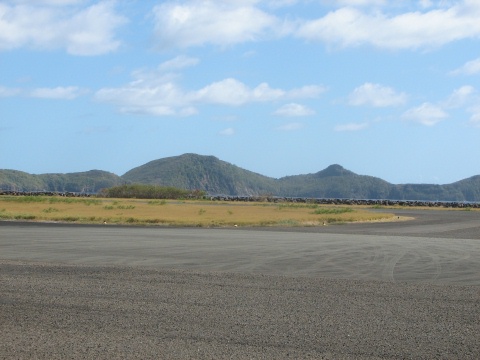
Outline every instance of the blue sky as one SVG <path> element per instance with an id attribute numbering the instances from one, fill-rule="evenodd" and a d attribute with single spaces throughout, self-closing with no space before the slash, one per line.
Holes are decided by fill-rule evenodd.
<path id="1" fill-rule="evenodd" d="M 63 173 L 101 169 L 121 175 L 132 168 L 156 159 L 190 153 L 214 156 L 243 168 L 276 178 L 319 171 L 332 164 L 339 164 L 359 174 L 379 177 L 393 183 L 451 183 L 480 173 L 480 1 L 419 0 L 415 1 L 351 0 L 233 0 L 202 1 L 104 0 L 1 0 L 0 5 L 0 168 L 20 170 L 31 173 Z"/>

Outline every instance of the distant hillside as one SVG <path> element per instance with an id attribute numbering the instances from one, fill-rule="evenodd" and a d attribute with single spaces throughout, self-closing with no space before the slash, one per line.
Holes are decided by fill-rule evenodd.
<path id="1" fill-rule="evenodd" d="M 415 184 L 393 185 L 389 198 L 401 200 L 416 200 L 465 201 L 480 202 L 480 176 L 475 176 L 450 184 L 443 185 L 425 184 Z"/>
<path id="2" fill-rule="evenodd" d="M 386 199 L 389 195 L 390 189 L 392 185 L 385 181 L 374 177 L 359 175 L 345 169 L 339 165 L 332 165 L 327 168 L 314 174 L 300 175 L 285 177 L 278 180 L 282 194 L 285 196 L 306 197 L 329 198 Z"/>
<path id="3" fill-rule="evenodd" d="M 293 197 L 366 199 L 414 200 L 449 201 L 463 201 L 480 202 L 480 175 L 446 185 L 424 184 L 405 184 L 395 185 L 375 177 L 355 174 L 339 165 L 332 165 L 316 173 L 283 177 L 276 179 L 246 170 L 212 156 L 206 156 L 194 154 L 186 154 L 152 161 L 131 170 L 120 177 L 114 174 L 98 170 L 78 173 L 33 175 L 15 170 L 0 170 L 0 189 L 9 190 L 38 191 L 62 191 L 95 193 L 104 188 L 131 183 L 169 186 L 189 190 L 203 190 L 212 195 L 255 196 L 267 195 Z"/>
<path id="4" fill-rule="evenodd" d="M 6 190 L 25 191 L 47 191 L 70 192 L 77 192 L 96 193 L 101 189 L 119 185 L 124 182 L 119 176 L 108 172 L 97 170 L 93 170 L 85 172 L 62 174 L 46 174 L 36 175 L 14 170 L 0 170 L 0 189 Z"/>
<path id="5" fill-rule="evenodd" d="M 220 160 L 216 157 L 193 154 L 185 154 L 180 156 L 165 158 L 153 161 L 131 170 L 121 177 L 126 181 L 134 183 L 154 184 L 204 190 L 211 194 L 240 195 L 270 195 L 294 197 L 370 199 L 453 201 L 480 201 L 480 175 L 448 185 L 414 184 L 395 185 L 375 177 L 356 174 L 336 164 L 313 174 L 288 176 L 278 179 L 267 177 L 238 167 Z"/>
<path id="6" fill-rule="evenodd" d="M 221 160 L 213 156 L 203 156 L 195 154 L 184 154 L 184 155 L 160 159 L 148 163 L 133 169 L 123 175 L 122 179 L 132 183 L 137 183 L 179 187 L 185 189 L 196 189 L 203 190 L 211 194 L 240 195 L 250 196 L 248 195 L 270 194 L 275 193 L 277 189 L 275 179 L 264 176 L 241 168 Z"/>

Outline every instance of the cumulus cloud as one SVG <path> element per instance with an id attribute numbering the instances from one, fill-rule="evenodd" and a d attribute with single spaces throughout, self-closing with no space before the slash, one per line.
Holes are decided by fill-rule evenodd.
<path id="1" fill-rule="evenodd" d="M 288 97 L 293 99 L 298 98 L 315 98 L 319 96 L 323 93 L 327 91 L 327 88 L 323 86 L 319 85 L 308 85 L 299 88 L 293 89 L 288 93 Z"/>
<path id="2" fill-rule="evenodd" d="M 466 85 L 454 90 L 452 94 L 448 98 L 442 105 L 446 108 L 456 108 L 461 107 L 468 103 L 472 99 L 472 95 L 475 94 L 475 88 L 471 86 Z"/>
<path id="3" fill-rule="evenodd" d="M 83 2 L 85 1 L 83 0 L 33 0 L 35 1 L 29 0 L 13 0 L 14 3 L 21 4 L 31 4 L 33 3 L 37 5 L 49 5 L 62 6 L 76 4 Z"/>
<path id="4" fill-rule="evenodd" d="M 480 118 L 480 108 L 477 104 L 480 99 L 476 90 L 473 86 L 465 85 L 453 90 L 451 94 L 446 99 L 435 104 L 426 102 L 419 106 L 411 109 L 403 113 L 402 118 L 404 120 L 414 121 L 427 126 L 432 126 L 450 116 L 447 112 L 450 109 L 461 109 L 466 113 L 471 115 L 470 120 L 470 124 L 476 126 Z"/>
<path id="5" fill-rule="evenodd" d="M 320 18 L 303 22 L 296 32 L 297 36 L 312 41 L 320 41 L 336 47 L 346 47 L 364 45 L 371 45 L 379 48 L 392 49 L 403 49 L 434 48 L 458 40 L 480 37 L 480 2 L 471 0 L 452 2 L 451 5 L 442 7 L 442 4 L 423 12 L 415 11 L 391 15 L 378 10 L 370 12 L 356 7 L 346 6 L 332 11 Z M 422 4 L 429 5 L 428 1 Z"/>
<path id="6" fill-rule="evenodd" d="M 228 78 L 208 85 L 197 91 L 193 97 L 198 101 L 228 105 L 241 105 L 250 102 L 257 102 L 270 101 L 284 97 L 286 94 L 285 90 L 271 88 L 267 83 L 260 83 L 256 88 L 251 89 L 241 82 L 233 78 Z"/>
<path id="7" fill-rule="evenodd" d="M 435 48 L 455 41 L 480 37 L 480 3 L 474 0 L 444 1 L 419 0 L 414 3 L 408 2 L 391 2 L 384 0 L 323 0 L 323 4 L 332 5 L 335 9 L 316 19 L 305 19 L 300 16 L 281 18 L 274 10 L 281 7 L 296 4 L 297 0 L 279 0 L 219 1 L 207 0 L 203 1 L 186 0 L 182 1 L 167 1 L 154 7 L 153 14 L 157 46 L 161 48 L 183 48 L 208 44 L 223 46 L 292 35 L 311 41 L 319 41 L 335 47 L 344 47 L 366 45 L 389 49 L 404 49 Z"/>
<path id="8" fill-rule="evenodd" d="M 163 63 L 159 66 L 159 70 L 162 71 L 168 72 L 169 71 L 179 70 L 188 67 L 194 66 L 198 64 L 199 63 L 199 59 L 197 58 L 189 57 L 182 55 L 181 55 L 174 58 Z"/>
<path id="9" fill-rule="evenodd" d="M 154 42 L 158 48 L 166 49 L 208 45 L 225 46 L 253 41 L 259 41 L 294 35 L 309 41 L 319 41 L 335 47 L 370 45 L 381 48 L 400 49 L 434 48 L 455 41 L 480 37 L 480 2 L 473 0 L 434 2 L 430 0 L 419 0 L 414 4 L 394 3 L 384 0 L 326 0 L 322 2 L 334 6 L 334 10 L 318 18 L 306 19 L 296 14 L 281 17 L 275 9 L 297 3 L 297 0 L 225 0 L 221 1 L 167 0 L 153 7 L 151 13 L 154 24 Z M 11 0 L 0 3 L 0 52 L 24 47 L 36 49 L 64 49 L 73 55 L 99 55 L 117 50 L 122 44 L 117 35 L 117 30 L 129 20 L 115 10 L 115 0 L 103 0 L 96 2 L 81 0 Z M 478 64 L 472 62 L 461 71 L 478 73 Z"/>
<path id="10" fill-rule="evenodd" d="M 405 93 L 398 93 L 392 88 L 383 86 L 379 84 L 366 83 L 357 88 L 349 95 L 349 104 L 354 106 L 367 105 L 378 107 L 398 106 L 405 103 L 407 97 Z"/>
<path id="11" fill-rule="evenodd" d="M 20 89 L 3 87 L 4 86 L 0 86 L 0 98 L 3 97 L 7 97 L 14 96 L 20 93 Z"/>
<path id="12" fill-rule="evenodd" d="M 453 71 L 452 72 L 453 75 L 458 75 L 462 74 L 467 75 L 471 75 L 480 74 L 480 58 L 479 58 L 466 62 L 462 67 L 461 67 Z"/>
<path id="13" fill-rule="evenodd" d="M 291 103 L 284 105 L 275 111 L 274 114 L 280 116 L 294 117 L 305 116 L 313 115 L 315 112 L 311 109 L 303 105 L 295 103 Z"/>
<path id="14" fill-rule="evenodd" d="M 172 115 L 181 115 L 188 116 L 197 112 L 196 108 L 197 104 L 211 104 L 231 106 L 239 106 L 254 102 L 267 102 L 297 98 L 307 98 L 317 96 L 323 92 L 323 87 L 313 85 L 287 90 L 272 87 L 267 83 L 261 83 L 253 88 L 234 78 L 228 78 L 214 82 L 196 90 L 185 90 L 178 84 L 177 75 L 162 72 L 166 68 L 172 68 L 164 64 L 173 64 L 169 61 L 152 71 L 144 70 L 135 71 L 132 75 L 134 79 L 128 84 L 121 87 L 100 89 L 95 96 L 97 100 L 118 105 L 121 112 L 142 113 L 159 116 Z"/>
<path id="15" fill-rule="evenodd" d="M 32 89 L 31 90 L 19 88 L 9 88 L 0 86 L 0 97 L 5 97 L 20 96 L 37 98 L 48 99 L 56 99 L 71 100 L 83 95 L 89 92 L 85 89 L 82 89 L 78 87 L 72 86 L 64 87 L 60 86 L 51 88 L 44 87 Z"/>
<path id="16" fill-rule="evenodd" d="M 384 5 L 386 2 L 386 0 L 336 0 L 335 3 L 342 6 L 357 6 L 355 7 L 362 6 L 374 6 Z"/>
<path id="17" fill-rule="evenodd" d="M 448 114 L 439 106 L 426 102 L 419 106 L 411 109 L 405 112 L 402 116 L 403 119 L 420 123 L 420 124 L 428 126 L 432 126 L 436 124 L 444 119 L 448 117 Z"/>
<path id="18" fill-rule="evenodd" d="M 186 111 L 190 109 L 189 113 L 195 113 L 195 110 L 190 107 L 184 98 L 185 94 L 175 83 L 171 82 L 160 83 L 156 84 L 152 83 L 146 83 L 140 80 L 134 81 L 122 87 L 116 88 L 103 88 L 96 92 L 95 97 L 98 101 L 114 104 L 118 106 L 121 112 L 128 113 L 149 114 L 159 116 L 178 115 L 178 112 Z"/>
<path id="19" fill-rule="evenodd" d="M 430 0 L 419 0 L 419 3 L 422 8 L 428 8 L 433 6 L 434 5 L 432 1 Z"/>
<path id="20" fill-rule="evenodd" d="M 98 55 L 108 53 L 118 49 L 121 43 L 115 36 L 116 29 L 127 22 L 126 18 L 116 13 L 113 1 L 102 1 L 88 6 L 82 5 L 79 1 L 56 0 L 49 1 L 30 2 L 22 1 L 11 5 L 0 3 L 0 52 L 25 47 L 33 49 L 54 49 L 63 48 L 69 53 L 75 55 Z"/>
<path id="21" fill-rule="evenodd" d="M 38 88 L 31 91 L 29 95 L 36 98 L 51 99 L 58 99 L 71 100 L 76 98 L 80 96 L 86 91 L 77 87 L 71 86 L 69 87 L 42 88 Z"/>
<path id="22" fill-rule="evenodd" d="M 192 1 L 179 2 L 168 1 L 154 7 L 153 11 L 155 22 L 156 41 L 160 48 L 178 47 L 182 48 L 210 44 L 223 46 L 262 39 L 267 33 L 278 25 L 276 17 L 261 10 L 251 1 Z"/>
<path id="23" fill-rule="evenodd" d="M 470 111 L 472 114 L 469 121 L 470 125 L 480 128 L 480 106 L 478 106 L 471 108 Z"/>
<path id="24" fill-rule="evenodd" d="M 364 122 L 365 123 L 350 123 L 338 125 L 334 127 L 334 131 L 340 132 L 347 131 L 351 131 L 349 132 L 362 130 L 368 127 L 368 123 Z"/>

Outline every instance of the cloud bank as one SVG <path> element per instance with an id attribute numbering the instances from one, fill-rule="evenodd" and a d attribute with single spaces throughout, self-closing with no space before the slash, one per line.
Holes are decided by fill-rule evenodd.
<path id="1" fill-rule="evenodd" d="M 127 23 L 127 18 L 116 13 L 114 1 L 103 1 L 87 6 L 80 6 L 80 1 L 24 1 L 0 3 L 0 52 L 20 48 L 27 48 L 39 50 L 65 49 L 67 53 L 74 55 L 99 55 L 115 51 L 120 47 L 121 41 L 116 38 L 116 32 L 119 27 Z"/>
<path id="2" fill-rule="evenodd" d="M 178 115 L 183 116 L 197 114 L 196 106 L 202 104 L 209 104 L 229 106 L 239 106 L 251 103 L 257 103 L 279 101 L 302 98 L 316 98 L 325 91 L 325 87 L 318 85 L 309 85 L 288 90 L 271 87 L 266 81 L 252 88 L 235 78 L 228 78 L 217 81 L 195 90 L 185 90 L 177 83 L 178 75 L 163 71 L 167 69 L 177 68 L 178 63 L 182 66 L 193 66 L 198 62 L 194 59 L 182 57 L 170 60 L 162 64 L 155 70 L 139 70 L 131 74 L 134 78 L 131 82 L 121 87 L 113 88 L 103 88 L 96 92 L 95 97 L 98 101 L 109 103 L 118 106 L 121 112 L 145 114 L 160 116 Z M 308 111 L 305 107 L 302 111 Z"/>
<path id="3" fill-rule="evenodd" d="M 378 0 L 349 0 L 325 1 L 333 9 L 325 14 L 321 5 L 308 4 L 312 10 L 308 19 L 303 13 L 291 13 L 294 4 L 300 1 L 237 0 L 203 1 L 188 0 L 184 1 L 165 1 L 153 6 L 150 10 L 152 25 L 151 33 L 156 47 L 160 49 L 183 49 L 208 45 L 227 47 L 247 42 L 272 41 L 286 37 L 299 38 L 313 43 L 317 42 L 335 48 L 357 47 L 366 45 L 389 50 L 433 49 L 456 41 L 480 38 L 480 2 L 473 0 L 435 2 L 427 0 L 419 1 L 415 5 L 410 2 L 393 2 Z M 36 1 L 6 0 L 0 4 L 0 51 L 24 48 L 41 50 L 62 49 L 73 55 L 101 55 L 118 50 L 123 43 L 119 38 L 119 30 L 129 22 L 129 14 L 125 7 L 123 15 L 118 9 L 120 2 L 109 0 L 94 2 L 83 0 L 40 0 Z M 471 74 L 480 72 L 478 58 L 457 71 Z"/>

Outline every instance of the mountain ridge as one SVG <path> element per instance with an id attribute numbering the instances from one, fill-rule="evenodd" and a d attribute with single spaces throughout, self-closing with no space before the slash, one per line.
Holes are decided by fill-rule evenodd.
<path id="1" fill-rule="evenodd" d="M 359 175 L 337 164 L 333 164 L 315 173 L 285 176 L 280 178 L 270 177 L 244 169 L 213 156 L 187 153 L 186 154 L 153 160 L 130 170 L 121 176 L 102 170 L 94 170 L 64 174 L 56 173 L 35 175 L 17 170 L 0 169 L 0 189 L 7 190 L 36 191 L 58 191 L 95 193 L 104 188 L 130 183 L 135 183 L 168 186 L 192 190 L 196 189 L 205 191 L 210 194 L 219 195 L 253 196 L 264 195 L 323 198 L 378 199 L 403 200 L 465 201 L 480 202 L 480 174 L 449 184 L 440 185 L 434 184 L 392 184 L 382 179 L 366 175 Z"/>

